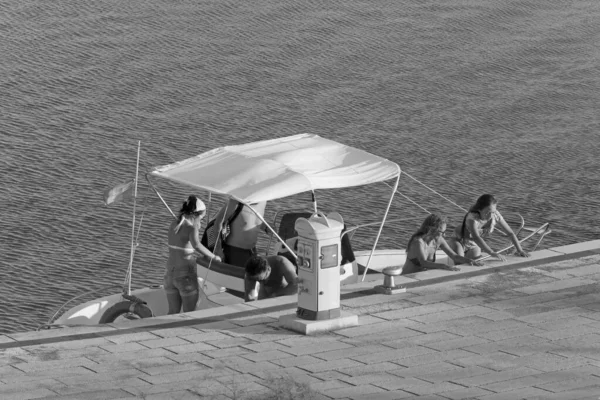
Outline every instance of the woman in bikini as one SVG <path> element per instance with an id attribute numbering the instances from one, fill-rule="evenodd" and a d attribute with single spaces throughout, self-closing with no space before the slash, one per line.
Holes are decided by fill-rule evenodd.
<path id="1" fill-rule="evenodd" d="M 183 204 L 177 219 L 172 222 L 169 229 L 168 238 L 169 255 L 164 280 L 164 288 L 168 301 L 168 314 L 179 313 L 183 305 L 183 312 L 194 311 L 199 297 L 199 289 L 196 262 L 196 252 L 207 258 L 220 261 L 220 257 L 216 256 L 200 243 L 199 233 L 202 220 L 206 213 L 206 208 L 203 202 L 195 196 L 191 195 Z"/>
<path id="2" fill-rule="evenodd" d="M 471 260 L 459 255 L 453 251 L 444 238 L 447 224 L 445 218 L 435 214 L 430 214 L 423 222 L 420 228 L 411 237 L 407 246 L 407 254 L 406 261 L 402 269 L 402 275 L 422 271 L 428 269 L 442 269 L 452 271 L 457 271 L 461 269 L 441 263 L 437 263 L 435 259 L 435 253 L 438 248 L 443 250 L 456 264 L 466 263 L 467 264 L 481 266 L 483 263 Z"/>
<path id="3" fill-rule="evenodd" d="M 501 215 L 497 210 L 497 201 L 492 194 L 484 194 L 478 198 L 475 204 L 470 209 L 465 216 L 462 224 L 456 227 L 453 237 L 448 242 L 455 252 L 460 255 L 472 260 L 480 257 L 482 250 L 492 256 L 497 258 L 502 261 L 506 260 L 505 256 L 494 251 L 483 239 L 489 237 L 497 225 L 501 230 L 507 234 L 515 247 L 519 255 L 523 257 L 529 257 L 530 255 L 522 249 L 517 237 Z"/>

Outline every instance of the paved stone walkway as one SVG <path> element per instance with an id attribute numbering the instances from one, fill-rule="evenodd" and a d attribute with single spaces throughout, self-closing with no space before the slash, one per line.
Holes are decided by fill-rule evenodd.
<path id="1" fill-rule="evenodd" d="M 293 300 L 282 305 L 270 300 L 252 305 L 240 304 L 229 306 L 227 315 L 218 315 L 215 309 L 172 317 L 91 328 L 73 328 L 0 336 L 0 399 L 234 399 L 479 399 L 483 400 L 518 399 L 600 399 L 600 250 L 592 250 L 571 259 L 415 287 L 402 294 L 388 296 L 368 290 L 373 284 L 345 291 L 342 303 L 345 310 L 359 315 L 359 326 L 316 336 L 305 336 L 279 328 L 277 317 L 295 312 Z"/>

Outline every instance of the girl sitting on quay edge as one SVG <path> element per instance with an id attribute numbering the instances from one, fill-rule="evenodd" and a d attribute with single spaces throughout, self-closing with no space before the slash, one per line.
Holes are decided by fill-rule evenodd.
<path id="1" fill-rule="evenodd" d="M 479 266 L 484 264 L 467 258 L 454 252 L 444 238 L 446 227 L 446 218 L 436 214 L 430 214 L 423 222 L 420 228 L 411 237 L 408 243 L 406 261 L 402 269 L 402 274 L 408 274 L 417 272 L 428 269 L 443 269 L 453 271 L 461 270 L 459 268 L 440 263 L 435 263 L 435 253 L 438 248 L 442 249 L 457 265 L 462 263 Z"/>
<path id="2" fill-rule="evenodd" d="M 492 194 L 484 194 L 477 199 L 476 203 L 472 206 L 463 219 L 463 223 L 455 228 L 454 237 L 450 238 L 448 242 L 456 253 L 469 259 L 475 259 L 481 256 L 481 250 L 503 261 L 507 260 L 504 256 L 494 251 L 484 240 L 492 233 L 496 225 L 509 236 L 516 249 L 518 254 L 523 257 L 529 257 L 529 254 L 523 250 L 516 236 L 497 209 L 497 201 Z"/>

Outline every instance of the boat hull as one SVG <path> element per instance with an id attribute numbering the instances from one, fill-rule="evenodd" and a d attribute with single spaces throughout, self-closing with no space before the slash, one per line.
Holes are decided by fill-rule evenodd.
<path id="1" fill-rule="evenodd" d="M 204 294 L 200 296 L 196 309 L 202 309 L 221 306 L 220 302 L 213 301 L 210 299 L 226 290 L 240 293 L 244 293 L 244 270 L 239 267 L 224 263 L 214 261 L 210 263 L 199 257 L 197 264 L 199 284 Z M 376 274 L 385 268 L 391 266 L 399 267 L 405 264 L 407 253 L 403 250 L 384 249 L 375 251 L 371 257 L 371 250 L 358 251 L 354 252 L 356 260 L 354 263 L 341 266 L 340 275 L 340 284 L 344 285 L 358 282 L 367 264 L 371 273 Z M 119 302 L 124 301 L 123 296 L 119 293 L 92 300 L 72 308 L 58 318 L 52 325 L 96 325 L 108 309 Z M 162 316 L 168 313 L 168 302 L 162 284 L 132 291 L 132 295 L 146 302 L 154 316 Z M 452 261 L 443 251 L 438 251 L 435 256 L 437 261 L 451 265 Z"/>
<path id="2" fill-rule="evenodd" d="M 371 250 L 357 251 L 354 253 L 358 267 L 358 271 L 361 275 L 363 273 L 368 262 L 368 271 L 375 273 L 381 272 L 385 267 L 400 267 L 404 265 L 406 261 L 406 250 L 385 249 L 380 250 L 376 250 L 371 258 Z M 448 265 L 454 265 L 452 259 L 447 256 L 448 255 L 439 249 L 436 253 L 436 262 Z M 369 258 L 371 259 L 369 263 Z"/>
<path id="3" fill-rule="evenodd" d="M 100 319 L 109 308 L 120 302 L 125 301 L 121 293 L 106 296 L 89 301 L 74 307 L 68 310 L 53 322 L 52 325 L 95 325 L 100 323 Z M 130 294 L 146 302 L 147 307 L 152 311 L 153 316 L 163 316 L 168 314 L 168 303 L 165 291 L 162 285 L 154 285 L 154 286 L 133 290 Z M 214 307 L 222 305 L 209 300 L 211 296 L 221 293 L 222 289 L 209 282 L 205 282 L 200 278 L 198 279 L 200 287 L 206 296 L 201 296 L 197 304 L 196 309 L 201 309 Z"/>
<path id="4" fill-rule="evenodd" d="M 202 279 L 210 282 L 219 287 L 223 287 L 238 292 L 244 292 L 244 278 L 245 272 L 243 268 L 222 262 L 214 261 L 209 261 L 201 257 L 197 257 L 197 270 L 198 276 Z"/>

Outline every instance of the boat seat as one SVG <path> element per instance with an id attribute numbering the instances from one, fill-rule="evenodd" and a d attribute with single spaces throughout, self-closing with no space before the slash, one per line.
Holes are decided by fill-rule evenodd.
<path id="1" fill-rule="evenodd" d="M 280 222 L 277 233 L 284 240 L 292 250 L 296 250 L 298 233 L 295 229 L 295 223 L 298 218 L 309 218 L 313 214 L 310 212 L 290 212 L 283 215 Z M 283 256 L 293 263 L 297 268 L 297 263 L 295 257 L 280 243 L 278 243 L 275 250 L 276 254 Z"/>
<path id="2" fill-rule="evenodd" d="M 309 218 L 313 214 L 309 212 L 291 212 L 283 215 L 280 222 L 278 230 L 278 234 L 283 240 L 287 240 L 294 237 L 296 237 L 299 235 L 295 229 L 295 223 L 298 218 Z"/>

